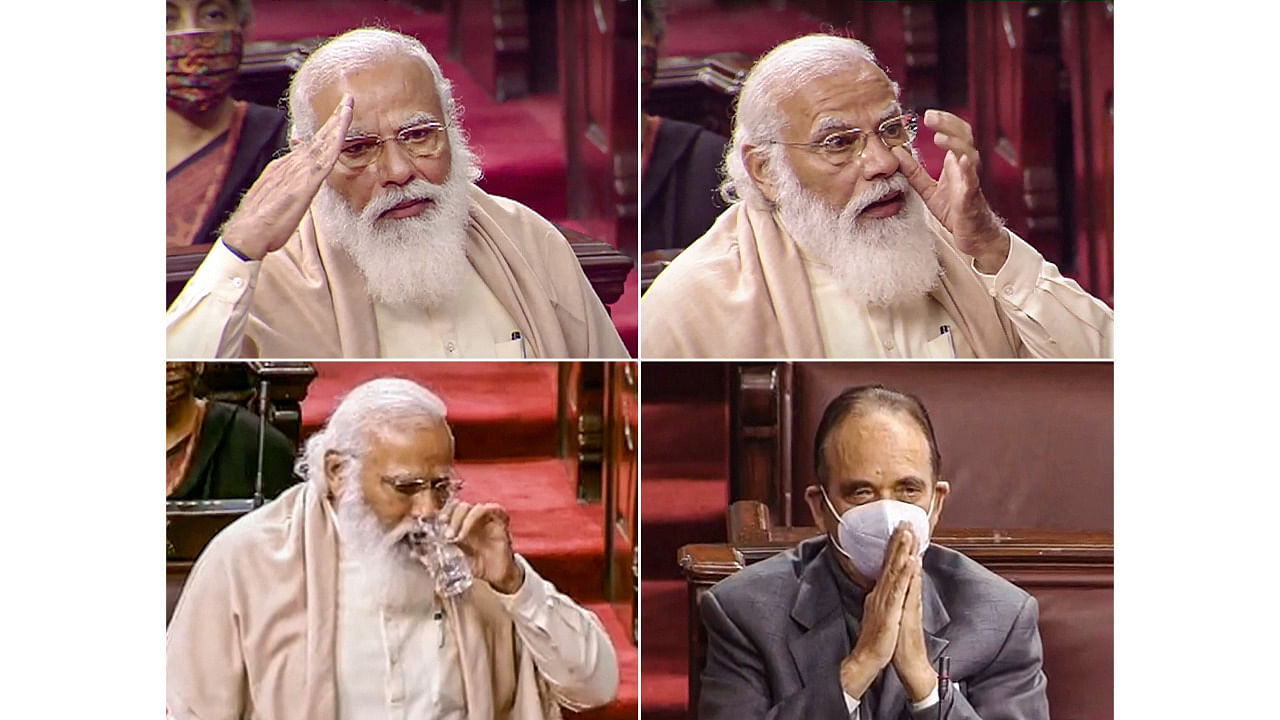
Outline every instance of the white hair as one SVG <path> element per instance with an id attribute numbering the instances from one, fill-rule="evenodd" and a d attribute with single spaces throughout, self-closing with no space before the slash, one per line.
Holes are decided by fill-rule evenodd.
<path id="1" fill-rule="evenodd" d="M 365 27 L 352 30 L 330 39 L 315 50 L 303 63 L 291 79 L 288 95 L 289 112 L 291 125 L 290 136 L 292 140 L 309 140 L 320 126 L 311 101 L 320 90 L 333 84 L 346 74 L 396 58 L 407 57 L 421 60 L 431 73 L 443 113 L 452 152 L 452 162 L 464 166 L 468 180 L 474 181 L 482 177 L 478 161 L 470 150 L 459 122 L 463 109 L 453 98 L 451 82 L 444 77 L 438 64 L 420 40 L 411 36 L 381 28 Z"/>
<path id="2" fill-rule="evenodd" d="M 296 473 L 301 477 L 313 482 L 321 492 L 328 493 L 324 456 L 331 451 L 353 456 L 356 465 L 368 449 L 373 428 L 387 424 L 420 422 L 443 423 L 447 429 L 447 410 L 442 400 L 428 389 L 410 380 L 399 378 L 378 378 L 364 383 L 354 388 L 345 396 L 321 429 L 309 438 L 296 464 Z"/>
<path id="3" fill-rule="evenodd" d="M 810 34 L 778 45 L 759 59 L 745 78 L 737 102 L 731 141 L 726 150 L 722 172 L 721 196 L 729 203 L 743 201 L 750 206 L 770 211 L 774 206 L 759 190 L 747 170 L 744 158 L 745 148 L 753 146 L 768 154 L 767 167 L 774 173 L 785 161 L 782 145 L 765 145 L 770 141 L 779 139 L 786 126 L 786 117 L 780 105 L 797 89 L 816 79 L 846 72 L 851 66 L 866 62 L 877 64 L 874 54 L 867 45 L 855 39 L 827 34 Z M 897 83 L 890 81 L 895 97 L 900 93 Z"/>

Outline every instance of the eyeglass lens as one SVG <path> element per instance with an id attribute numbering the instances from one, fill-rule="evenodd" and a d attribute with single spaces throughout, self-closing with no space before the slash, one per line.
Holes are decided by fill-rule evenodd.
<path id="1" fill-rule="evenodd" d="M 380 155 L 384 144 L 389 140 L 394 140 L 410 154 L 416 157 L 428 157 L 436 155 L 443 149 L 445 133 L 443 126 L 431 124 L 407 128 L 392 138 L 365 137 L 353 138 L 347 141 L 340 154 L 341 161 L 350 168 L 363 168 L 373 163 Z"/>

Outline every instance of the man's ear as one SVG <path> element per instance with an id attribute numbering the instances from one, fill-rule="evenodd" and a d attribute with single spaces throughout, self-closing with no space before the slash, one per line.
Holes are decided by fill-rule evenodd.
<path id="1" fill-rule="evenodd" d="M 764 197 L 771 202 L 776 202 L 777 195 L 775 185 L 772 179 L 774 175 L 774 169 L 769 167 L 770 162 L 768 153 L 765 148 L 757 146 L 745 146 L 742 151 L 745 166 L 748 173 Z"/>
<path id="2" fill-rule="evenodd" d="M 330 450 L 325 453 L 324 460 L 324 470 L 329 497 L 335 500 L 339 495 L 342 479 L 342 472 L 347 461 L 346 457 L 334 450 Z"/>
<path id="3" fill-rule="evenodd" d="M 813 517 L 815 523 L 820 530 L 824 533 L 828 533 L 828 522 L 826 508 L 821 489 L 816 485 L 810 485 L 805 490 L 804 496 Z"/>
<path id="4" fill-rule="evenodd" d="M 933 512 L 929 519 L 930 523 L 930 535 L 932 535 L 940 517 L 946 500 L 949 495 L 950 487 L 949 482 L 942 480 L 935 481 L 934 489 Z"/>

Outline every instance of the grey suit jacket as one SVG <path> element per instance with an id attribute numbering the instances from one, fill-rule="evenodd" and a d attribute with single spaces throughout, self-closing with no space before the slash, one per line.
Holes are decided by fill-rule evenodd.
<path id="1" fill-rule="evenodd" d="M 704 720 L 744 720 L 757 718 L 808 720 L 842 719 L 849 717 L 839 681 L 839 665 L 852 648 L 831 563 L 824 556 L 832 551 L 822 536 L 750 567 L 717 584 L 701 598 L 700 609 L 708 637 L 708 660 L 702 676 L 698 716 Z M 940 655 L 949 655 L 953 688 L 941 709 L 949 720 L 1047 720 L 1048 712 L 1041 642 L 1037 626 L 1038 606 L 1033 597 L 964 555 L 940 546 L 931 546 L 924 555 L 923 622 L 927 652 L 935 668 Z M 936 705 L 913 716 L 904 688 L 890 664 L 881 674 L 875 720 L 934 720 L 940 708 Z"/>

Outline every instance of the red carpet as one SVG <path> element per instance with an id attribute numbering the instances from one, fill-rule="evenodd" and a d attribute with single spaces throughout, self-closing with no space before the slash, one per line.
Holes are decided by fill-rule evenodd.
<path id="1" fill-rule="evenodd" d="M 458 460 L 463 461 L 554 456 L 556 449 L 556 391 L 558 367 L 556 363 L 542 362 L 471 363 L 441 362 L 356 363 L 332 361 L 314 363 L 318 373 L 302 406 L 303 435 L 308 436 L 320 427 L 346 393 L 357 384 L 376 377 L 393 376 L 412 379 L 436 392 L 447 405 L 450 422 L 454 429 Z"/>
<path id="2" fill-rule="evenodd" d="M 728 431 L 725 398 L 727 382 L 725 366 L 717 363 L 645 363 L 642 370 L 642 550 L 641 616 L 644 671 L 644 703 L 642 716 L 648 720 L 688 717 L 687 686 L 689 616 L 686 585 L 677 562 L 677 551 L 681 545 L 700 542 L 713 543 L 726 541 L 725 513 L 728 502 Z"/>
<path id="3" fill-rule="evenodd" d="M 470 502 L 498 501 L 509 512 L 515 550 L 527 558 L 539 574 L 597 614 L 610 635 L 620 663 L 621 683 L 617 700 L 607 706 L 584 714 L 565 713 L 569 717 L 617 720 L 636 718 L 638 706 L 638 650 L 631 642 L 629 629 L 606 601 L 603 589 L 604 511 L 600 503 L 582 504 L 576 500 L 574 469 L 576 462 L 555 458 L 558 364 L 544 362 L 420 363 L 317 362 L 317 375 L 302 406 L 304 434 L 316 431 L 350 388 L 370 378 L 389 375 L 411 378 L 431 388 L 446 402 L 457 443 L 458 473 L 464 481 L 461 497 Z"/>

